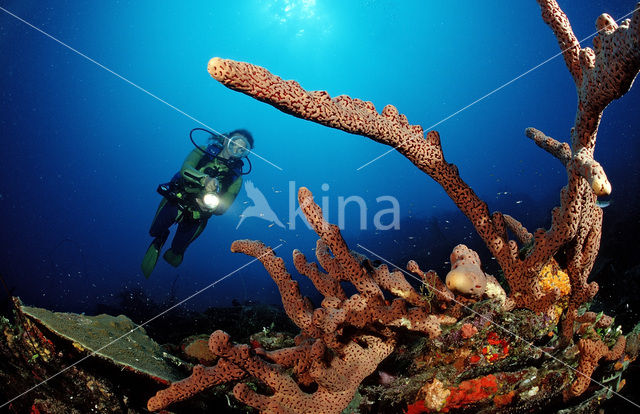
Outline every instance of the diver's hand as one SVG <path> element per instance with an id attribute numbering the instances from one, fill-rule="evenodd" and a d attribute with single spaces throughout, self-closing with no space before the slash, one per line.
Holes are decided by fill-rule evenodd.
<path id="1" fill-rule="evenodd" d="M 204 203 L 200 197 L 197 197 L 195 200 L 201 211 L 205 212 L 212 211 L 212 209 Z"/>
<path id="2" fill-rule="evenodd" d="M 216 178 L 208 176 L 202 178 L 201 183 L 205 192 L 212 192 L 210 193 L 218 192 L 219 188 L 219 182 Z"/>

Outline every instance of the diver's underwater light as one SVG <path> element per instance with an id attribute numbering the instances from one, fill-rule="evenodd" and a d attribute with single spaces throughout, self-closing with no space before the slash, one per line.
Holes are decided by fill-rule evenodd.
<path id="1" fill-rule="evenodd" d="M 220 200 L 218 196 L 214 193 L 206 193 L 203 197 L 202 201 L 207 207 L 211 209 L 215 209 L 219 204 Z"/>

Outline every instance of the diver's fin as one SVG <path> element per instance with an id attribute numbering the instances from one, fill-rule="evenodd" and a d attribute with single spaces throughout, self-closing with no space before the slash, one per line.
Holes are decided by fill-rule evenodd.
<path id="1" fill-rule="evenodd" d="M 159 255 L 159 251 L 153 243 L 149 247 L 143 259 L 141 267 L 142 272 L 146 278 L 149 278 L 156 265 Z"/>
<path id="2" fill-rule="evenodd" d="M 164 254 L 163 257 L 168 263 L 174 267 L 178 267 L 182 262 L 183 258 L 183 256 L 184 255 L 175 253 L 172 249 L 168 249 Z"/>
<path id="3" fill-rule="evenodd" d="M 142 262 L 141 267 L 142 272 L 146 278 L 149 278 L 155 267 L 159 256 L 159 253 L 162 247 L 168 236 L 168 232 L 165 235 L 155 238 L 151 243 L 147 251 L 146 252 Z"/>

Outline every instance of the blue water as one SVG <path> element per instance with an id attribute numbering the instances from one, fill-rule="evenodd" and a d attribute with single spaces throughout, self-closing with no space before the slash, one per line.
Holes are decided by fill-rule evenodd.
<path id="1" fill-rule="evenodd" d="M 395 151 L 357 170 L 389 149 L 379 143 L 292 117 L 221 85 L 207 74 L 207 60 L 216 56 L 255 63 L 286 79 L 295 79 L 307 90 L 325 89 L 333 96 L 344 94 L 372 101 L 380 112 L 386 104 L 393 104 L 413 123 L 439 130 L 447 160 L 458 165 L 462 176 L 491 207 L 519 217 L 529 229 L 548 225 L 548 213 L 566 180 L 563 166 L 524 137 L 523 130 L 531 125 L 560 140 L 566 140 L 575 115 L 576 95 L 573 82 L 560 56 L 508 84 L 508 82 L 559 53 L 557 41 L 543 21 L 535 1 L 456 2 L 390 1 L 225 1 L 149 2 L 0 1 L 0 6 L 41 30 L 36 30 L 0 9 L 0 166 L 0 274 L 26 303 L 61 310 L 91 312 L 98 303 L 117 304 L 121 293 L 142 289 L 152 300 L 161 302 L 173 293 L 180 300 L 233 272 L 229 277 L 186 303 L 185 307 L 228 306 L 233 299 L 279 303 L 276 287 L 258 262 L 241 269 L 251 258 L 228 251 L 233 239 L 255 238 L 278 248 L 292 272 L 291 249 L 300 248 L 311 260 L 317 236 L 298 217 L 289 225 L 290 185 L 310 187 L 319 202 L 325 196 L 331 222 L 338 222 L 338 197 L 360 196 L 367 206 L 366 229 L 361 229 L 355 203 L 346 207 L 344 236 L 354 250 L 365 252 L 356 243 L 403 267 L 409 256 L 427 268 L 446 269 L 447 254 L 456 243 L 465 242 L 482 248 L 467 221 L 460 217 L 441 188 Z M 175 270 L 161 259 L 149 281 L 142 276 L 139 265 L 150 240 L 147 232 L 160 198 L 155 186 L 170 179 L 192 148 L 187 133 L 202 124 L 223 132 L 245 127 L 254 134 L 256 156 L 251 156 L 253 171 L 247 176 L 263 194 L 286 228 L 250 216 L 236 229 L 241 213 L 251 202 L 244 190 L 226 215 L 212 218 L 202 236 L 188 249 L 183 264 Z M 640 92 L 637 87 L 606 110 L 600 129 L 596 154 L 614 187 L 613 204 L 605 210 L 605 227 L 611 218 L 638 224 L 629 208 L 637 207 Z M 593 34 L 595 17 L 605 11 L 618 18 L 632 10 L 634 1 L 561 1 L 579 39 Z M 396 198 L 399 206 L 400 230 L 374 231 L 374 215 L 391 205 L 375 200 L 383 195 Z M 434 234 L 424 223 L 437 225 L 444 237 L 433 237 L 438 246 L 418 243 Z M 81 56 L 42 33 L 43 31 L 86 56 Z M 480 251 L 490 268 L 486 249 Z M 438 122 L 476 102 L 442 123 Z"/>

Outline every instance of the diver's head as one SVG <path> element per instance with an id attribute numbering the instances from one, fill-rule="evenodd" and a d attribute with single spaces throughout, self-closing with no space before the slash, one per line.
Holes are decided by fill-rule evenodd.
<path id="1" fill-rule="evenodd" d="M 221 154 L 227 158 L 234 158 L 239 159 L 247 156 L 254 144 L 253 138 L 250 132 L 244 129 L 238 129 L 226 134 L 224 147 Z"/>

